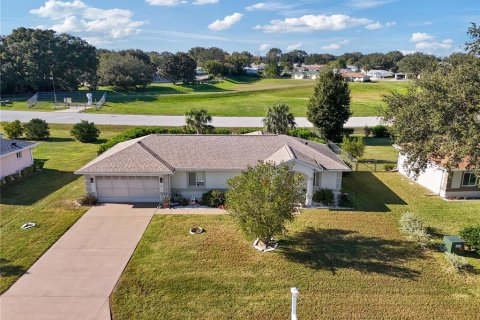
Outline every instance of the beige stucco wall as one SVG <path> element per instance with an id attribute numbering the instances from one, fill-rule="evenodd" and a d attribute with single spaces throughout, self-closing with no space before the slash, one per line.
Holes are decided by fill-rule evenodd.
<path id="1" fill-rule="evenodd" d="M 5 177 L 32 165 L 33 161 L 32 153 L 31 149 L 22 150 L 22 158 L 17 158 L 15 152 L 0 158 L 0 175 L 2 178 Z"/>

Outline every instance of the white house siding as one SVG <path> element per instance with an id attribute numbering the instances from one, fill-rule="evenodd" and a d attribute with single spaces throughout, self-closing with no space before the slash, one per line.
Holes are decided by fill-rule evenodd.
<path id="1" fill-rule="evenodd" d="M 419 184 L 423 186 L 431 191 L 436 194 L 440 196 L 442 188 L 442 183 L 447 172 L 435 164 L 429 164 L 428 167 L 415 178 L 413 173 L 408 174 L 407 169 L 405 165 L 406 157 L 405 155 L 399 155 L 397 164 L 399 172 L 404 175 L 415 181 Z"/>
<path id="2" fill-rule="evenodd" d="M 22 158 L 17 158 L 16 153 L 12 153 L 0 158 L 0 175 L 2 178 L 6 176 L 10 175 L 32 165 L 33 165 L 32 148 L 22 150 Z"/>
<path id="3" fill-rule="evenodd" d="M 342 172 L 324 171 L 321 174 L 320 184 L 320 188 L 333 189 L 331 190 L 337 191 L 341 189 L 341 184 Z"/>
<path id="4" fill-rule="evenodd" d="M 204 192 L 214 189 L 227 189 L 226 181 L 230 178 L 236 175 L 240 174 L 240 171 L 205 171 L 205 187 L 194 187 L 188 186 L 188 171 L 176 171 L 173 175 L 171 179 L 171 187 L 173 192 L 180 192 L 185 198 L 189 198 L 193 197 L 200 198 Z"/>
<path id="5" fill-rule="evenodd" d="M 469 187 L 461 185 L 464 171 L 462 170 L 456 170 L 451 172 L 451 176 L 450 183 L 448 187 L 441 191 L 440 196 L 447 198 L 480 198 L 480 187 Z"/>
<path id="6" fill-rule="evenodd" d="M 463 175 L 463 171 L 454 171 L 452 172 L 451 187 L 453 189 L 457 189 L 461 187 L 462 179 Z"/>

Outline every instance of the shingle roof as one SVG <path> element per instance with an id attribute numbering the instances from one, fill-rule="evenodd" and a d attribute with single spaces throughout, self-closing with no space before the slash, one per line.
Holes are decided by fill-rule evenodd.
<path id="1" fill-rule="evenodd" d="M 25 141 L 19 140 L 15 140 L 0 138 L 0 146 L 1 144 L 0 151 L 0 156 L 3 156 L 11 153 L 18 152 L 24 149 L 29 148 L 30 148 L 36 145 L 36 143 L 32 142 Z"/>
<path id="2" fill-rule="evenodd" d="M 98 173 L 171 173 L 175 170 L 243 170 L 259 161 L 272 161 L 276 163 L 297 159 L 319 170 L 341 170 L 348 171 L 349 169 L 327 146 L 311 141 L 284 135 L 181 135 L 153 134 L 118 144 L 95 159 L 76 172 L 79 174 Z"/>

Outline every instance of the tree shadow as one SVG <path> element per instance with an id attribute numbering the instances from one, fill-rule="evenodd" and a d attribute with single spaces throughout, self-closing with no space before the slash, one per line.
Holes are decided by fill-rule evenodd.
<path id="1" fill-rule="evenodd" d="M 194 92 L 221 92 L 234 91 L 232 90 L 231 90 L 220 88 L 211 84 L 202 83 L 204 84 L 186 85 L 181 85 L 182 87 L 191 89 Z"/>
<path id="2" fill-rule="evenodd" d="M 329 270 L 334 276 L 339 269 L 353 269 L 365 273 L 376 273 L 394 277 L 415 280 L 421 272 L 401 265 L 406 261 L 422 258 L 422 252 L 415 249 L 406 241 L 389 240 L 378 237 L 364 236 L 353 230 L 331 229 L 317 229 L 310 227 L 280 242 L 278 251 L 289 260 L 299 263 L 316 270 Z"/>
<path id="3" fill-rule="evenodd" d="M 40 141 L 55 142 L 71 142 L 76 140 L 74 138 L 62 137 L 49 137 L 49 138 L 44 140 L 40 140 Z"/>
<path id="4" fill-rule="evenodd" d="M 25 273 L 27 269 L 22 266 L 16 265 L 11 264 L 10 260 L 4 259 L 5 258 L 0 258 L 0 276 L 4 277 L 13 276 L 17 276 L 21 275 Z"/>
<path id="5" fill-rule="evenodd" d="M 371 212 L 387 212 L 391 211 L 387 204 L 400 205 L 406 205 L 407 203 L 373 174 L 372 172 L 364 171 L 355 171 L 350 174 L 345 176 L 343 180 L 343 184 L 344 190 L 350 194 L 355 206 L 355 210 Z"/>
<path id="6" fill-rule="evenodd" d="M 391 146 L 392 144 L 392 140 L 389 138 L 384 138 L 368 137 L 364 137 L 363 139 L 366 146 Z"/>
<path id="7" fill-rule="evenodd" d="M 39 171 L 37 171 L 30 176 L 26 177 L 3 186 L 0 199 L 0 204 L 13 205 L 31 205 L 44 198 L 59 189 L 79 178 L 72 172 L 69 172 L 43 168 Z"/>
<path id="8" fill-rule="evenodd" d="M 261 79 L 257 77 L 239 76 L 239 77 L 235 77 L 225 78 L 224 81 L 236 84 L 248 84 L 257 82 Z"/>

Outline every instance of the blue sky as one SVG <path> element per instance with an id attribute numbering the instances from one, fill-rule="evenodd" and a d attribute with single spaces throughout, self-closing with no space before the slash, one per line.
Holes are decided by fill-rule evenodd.
<path id="1" fill-rule="evenodd" d="M 462 49 L 463 43 L 467 40 L 466 31 L 470 22 L 480 23 L 480 0 L 345 0 L 341 1 L 313 0 L 270 0 L 250 1 L 218 0 L 160 0 L 114 1 L 72 0 L 68 1 L 52 0 L 35 1 L 1 0 L 1 33 L 6 35 L 19 26 L 48 28 L 82 37 L 98 47 L 112 49 L 138 48 L 149 51 L 185 51 L 194 46 L 218 46 L 230 52 L 247 50 L 255 54 L 262 54 L 272 47 L 277 47 L 285 52 L 295 49 L 301 49 L 310 53 L 315 52 L 338 54 L 355 51 L 365 52 L 385 52 L 398 49 L 407 52 L 420 51 L 443 56 Z"/>

